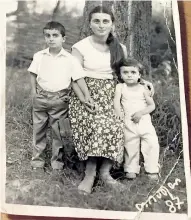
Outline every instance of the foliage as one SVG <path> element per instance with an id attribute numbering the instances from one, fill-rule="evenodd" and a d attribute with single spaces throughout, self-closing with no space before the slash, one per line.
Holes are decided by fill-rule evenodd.
<path id="1" fill-rule="evenodd" d="M 71 46 L 81 38 L 85 37 L 89 33 L 88 18 L 87 13 L 94 5 L 98 5 L 102 1 L 93 1 L 86 3 L 87 10 L 84 10 L 84 16 L 81 15 L 73 16 L 76 12 L 77 9 L 75 7 L 69 10 L 65 6 L 64 4 L 58 4 L 47 12 L 45 7 L 41 13 L 34 10 L 35 6 L 35 1 L 30 2 L 22 1 L 18 1 L 18 8 L 15 12 L 7 14 L 7 65 L 12 66 L 18 66 L 22 67 L 28 66 L 32 59 L 34 53 L 44 48 L 45 47 L 42 33 L 42 29 L 46 22 L 52 19 L 54 19 L 64 24 L 66 28 L 66 40 L 64 47 L 68 50 L 70 50 Z M 141 37 L 150 38 L 150 42 L 146 43 L 151 46 L 150 48 L 151 67 L 157 68 L 159 64 L 165 60 L 170 60 L 172 67 L 175 73 L 173 57 L 176 59 L 176 45 L 171 39 L 168 32 L 164 18 L 160 15 L 152 15 L 150 27 L 146 26 L 144 27 L 151 30 L 149 37 L 146 35 Z M 135 25 L 139 21 L 133 18 L 131 26 L 130 28 L 128 23 L 129 17 L 129 13 L 127 13 L 128 3 L 127 1 L 120 2 L 116 1 L 113 8 L 116 19 L 116 34 L 122 43 L 126 44 L 129 53 L 130 49 L 129 41 L 130 43 L 130 33 L 135 31 Z M 175 40 L 172 22 L 170 23 L 171 18 L 169 15 L 168 20 L 170 27 L 171 34 L 174 39 Z M 112 1 L 103 1 L 104 6 L 111 7 Z M 150 5 L 143 6 L 149 3 L 143 2 L 141 7 L 148 7 L 150 12 Z M 144 19 L 144 14 L 138 14 L 136 17 L 142 16 Z M 135 9 L 137 2 L 133 2 Z M 146 59 L 148 52 L 147 50 L 144 60 Z M 138 55 L 142 51 L 136 51 Z M 136 36 L 141 33 L 136 32 Z M 124 20 L 122 23 L 120 19 Z"/>
<path id="2" fill-rule="evenodd" d="M 152 115 L 152 120 L 159 138 L 160 145 L 164 147 L 168 147 L 166 146 L 173 147 L 170 145 L 175 144 L 174 149 L 172 150 L 176 151 L 182 149 L 182 145 L 181 126 L 181 121 L 180 106 L 178 86 L 177 85 L 173 85 L 171 81 L 171 84 L 167 86 L 167 84 L 163 85 L 159 84 L 159 85 L 155 84 L 156 93 L 154 97 L 154 98 L 156 105 L 156 109 Z M 173 138 L 177 138 L 175 143 L 174 144 Z"/>

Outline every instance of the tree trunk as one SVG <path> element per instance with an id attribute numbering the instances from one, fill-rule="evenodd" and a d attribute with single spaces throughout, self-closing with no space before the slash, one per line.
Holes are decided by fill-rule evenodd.
<path id="1" fill-rule="evenodd" d="M 150 68 L 150 31 L 151 23 L 152 1 L 136 1 L 131 0 L 127 1 L 115 1 L 114 8 L 116 20 L 116 33 L 121 42 L 125 44 L 127 48 L 128 56 L 133 57 L 143 63 L 146 67 L 149 72 Z"/>
<path id="2" fill-rule="evenodd" d="M 164 14 L 166 22 L 168 38 L 168 44 L 170 51 L 171 49 L 173 61 L 175 66 L 177 67 L 177 58 L 176 54 L 177 56 L 176 45 L 176 39 L 174 25 L 172 9 L 172 2 L 170 2 L 170 7 L 169 7 L 166 2 L 166 4 L 164 9 Z"/>
<path id="3" fill-rule="evenodd" d="M 116 36 L 119 40 L 119 41 L 127 46 L 128 52 L 129 50 L 129 46 L 127 42 L 128 42 L 128 38 L 131 32 L 129 25 L 130 18 L 129 13 L 130 15 L 129 8 L 129 1 L 115 1 L 114 3 L 114 7 L 115 25 L 115 32 Z"/>

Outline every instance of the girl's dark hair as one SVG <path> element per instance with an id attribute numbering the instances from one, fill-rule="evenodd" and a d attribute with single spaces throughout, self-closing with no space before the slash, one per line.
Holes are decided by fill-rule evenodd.
<path id="1" fill-rule="evenodd" d="M 124 82 L 123 81 L 121 77 L 120 68 L 124 66 L 129 67 L 127 66 L 132 66 L 137 67 L 141 76 L 144 75 L 145 75 L 146 70 L 144 66 L 143 67 L 142 63 L 137 60 L 133 58 L 130 58 L 126 59 L 122 59 L 119 63 L 116 69 L 115 70 L 118 77 L 118 79 L 120 82 Z"/>
<path id="2" fill-rule="evenodd" d="M 43 34 L 44 32 L 44 30 L 53 30 L 54 29 L 60 31 L 60 32 L 63 38 L 65 35 L 65 28 L 61 23 L 53 21 L 49 22 L 48 22 L 43 29 Z"/>
<path id="3" fill-rule="evenodd" d="M 108 44 L 111 56 L 110 64 L 112 69 L 115 70 L 122 58 L 123 60 L 124 58 L 124 52 L 122 47 L 117 38 L 113 36 L 114 35 L 110 32 L 106 41 L 106 44 Z M 104 13 L 110 15 L 111 17 L 112 22 L 116 21 L 115 20 L 114 16 L 112 12 L 112 11 L 107 8 L 103 6 L 97 6 L 90 12 L 89 17 L 89 22 L 91 21 L 92 15 L 92 14 L 97 13 Z"/>

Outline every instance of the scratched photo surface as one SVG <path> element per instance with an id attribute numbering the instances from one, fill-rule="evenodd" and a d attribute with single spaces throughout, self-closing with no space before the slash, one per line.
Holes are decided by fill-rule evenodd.
<path id="1" fill-rule="evenodd" d="M 6 32 L 7 30 L 6 65 L 6 203 L 13 204 L 60 207 L 70 207 L 101 210 L 126 211 L 137 211 L 165 213 L 187 213 L 187 200 L 182 138 L 179 84 L 176 48 L 176 39 L 172 14 L 171 1 L 129 1 L 83 1 L 76 0 L 64 1 L 22 1 L 12 0 L 7 13 Z M 33 129 L 30 75 L 27 70 L 33 58 L 33 53 L 46 48 L 42 30 L 46 23 L 51 20 L 55 20 L 63 24 L 66 29 L 66 40 L 63 46 L 70 53 L 71 46 L 91 33 L 88 22 L 88 15 L 92 8 L 100 3 L 113 10 L 115 18 L 115 28 L 114 33 L 121 43 L 126 46 L 128 55 L 141 61 L 149 69 L 143 78 L 153 84 L 155 92 L 153 98 L 156 105 L 155 111 L 151 113 L 152 121 L 158 137 L 160 148 L 159 165 L 160 163 L 159 181 L 150 181 L 144 169 L 144 157 L 140 154 L 140 173 L 135 180 L 129 180 L 125 177 L 123 166 L 111 168 L 111 176 L 124 185 L 124 190 L 108 188 L 97 175 L 92 193 L 88 196 L 80 194 L 77 188 L 84 176 L 85 165 L 77 158 L 72 141 L 64 140 L 64 155 L 62 159 L 65 165 L 63 172 L 56 178 L 52 178 L 50 161 L 51 155 L 51 144 L 52 136 L 49 128 L 47 134 L 47 145 L 44 156 L 46 161 L 44 175 L 37 177 L 31 168 Z"/>

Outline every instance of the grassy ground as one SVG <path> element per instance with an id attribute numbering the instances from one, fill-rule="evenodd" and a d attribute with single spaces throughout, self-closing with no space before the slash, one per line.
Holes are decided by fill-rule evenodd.
<path id="1" fill-rule="evenodd" d="M 78 194 L 77 187 L 84 175 L 78 169 L 74 169 L 74 166 L 66 167 L 59 179 L 55 180 L 51 178 L 51 172 L 49 162 L 47 165 L 46 173 L 39 178 L 33 174 L 30 165 L 32 146 L 32 129 L 31 108 L 29 75 L 25 69 L 9 68 L 7 70 L 7 85 L 6 116 L 6 143 L 7 167 L 6 190 L 6 203 L 37 205 L 60 206 L 86 208 L 107 210 L 130 211 L 136 211 L 135 204 L 143 202 L 147 199 L 148 192 L 152 191 L 151 194 L 157 190 L 177 160 L 180 150 L 178 149 L 175 153 L 171 155 L 167 153 L 164 158 L 164 148 L 170 143 L 170 139 L 176 132 L 177 126 L 173 127 L 176 122 L 178 113 L 176 109 L 169 117 L 164 113 L 165 109 L 160 106 L 153 117 L 157 126 L 160 137 L 161 149 L 160 161 L 161 165 L 161 177 L 159 183 L 154 183 L 149 181 L 143 170 L 136 180 L 130 181 L 126 180 L 120 170 L 113 174 L 119 178 L 121 182 L 125 184 L 125 191 L 108 189 L 98 178 L 93 193 L 89 196 L 83 196 Z M 177 208 L 177 213 L 183 213 L 187 211 L 187 207 L 183 161 L 182 155 L 175 168 L 165 184 L 166 188 L 168 182 L 174 182 L 177 177 L 182 181 L 176 186 L 174 190 L 170 190 L 173 195 L 178 197 L 184 203 L 179 211 Z M 158 97 L 156 97 L 158 106 L 163 98 L 171 103 L 175 103 L 171 95 L 174 95 L 177 100 L 178 90 L 177 86 L 172 87 L 166 86 L 167 91 L 164 94 L 163 90 L 158 89 Z M 164 202 L 169 199 L 169 196 L 163 196 L 160 200 L 146 208 L 145 211 L 165 212 L 169 212 L 169 208 Z M 177 144 L 181 147 L 180 138 Z M 173 123 L 168 122 L 173 118 Z M 49 156 L 46 157 L 48 162 Z"/>

